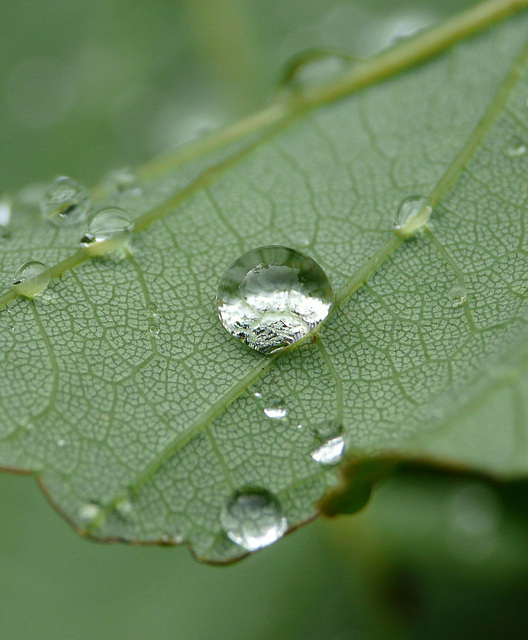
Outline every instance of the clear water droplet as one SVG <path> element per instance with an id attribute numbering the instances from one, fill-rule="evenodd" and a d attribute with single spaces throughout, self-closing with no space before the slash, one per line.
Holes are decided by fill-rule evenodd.
<path id="1" fill-rule="evenodd" d="M 261 392 L 255 391 L 253 394 L 255 398 L 261 399 L 263 397 Z"/>
<path id="2" fill-rule="evenodd" d="M 345 449 L 345 440 L 343 436 L 339 436 L 329 440 L 311 452 L 311 456 L 314 461 L 327 465 L 333 465 L 340 461 L 343 456 Z"/>
<path id="3" fill-rule="evenodd" d="M 318 445 L 311 453 L 312 459 L 324 465 L 333 465 L 340 461 L 344 454 L 346 444 L 342 425 L 336 422 L 330 422 L 316 430 L 313 435 Z"/>
<path id="4" fill-rule="evenodd" d="M 118 514 L 123 518 L 127 518 L 132 514 L 134 509 L 133 504 L 129 497 L 124 497 L 116 503 L 115 508 Z"/>
<path id="5" fill-rule="evenodd" d="M 11 219 L 13 203 L 11 197 L 5 195 L 0 198 L 0 226 L 4 227 L 8 225 Z"/>
<path id="6" fill-rule="evenodd" d="M 274 419 L 278 419 L 283 418 L 287 416 L 288 412 L 283 400 L 279 399 L 274 399 L 267 403 L 263 410 L 265 414 L 268 418 Z"/>
<path id="7" fill-rule="evenodd" d="M 92 204 L 90 195 L 87 189 L 69 177 L 59 177 L 47 188 L 41 201 L 41 211 L 44 218 L 55 225 L 73 225 L 83 222 Z"/>
<path id="8" fill-rule="evenodd" d="M 157 305 L 151 304 L 148 308 L 148 328 L 149 332 L 154 336 L 158 336 L 160 332 L 160 328 L 159 315 L 157 312 Z"/>
<path id="9" fill-rule="evenodd" d="M 448 291 L 447 295 L 451 301 L 453 307 L 459 307 L 463 305 L 467 298 L 467 289 L 461 282 L 457 282 L 452 285 Z"/>
<path id="10" fill-rule="evenodd" d="M 424 226 L 431 215 L 433 209 L 430 201 L 426 196 L 415 195 L 407 198 L 401 203 L 398 212 L 395 222 L 395 227 L 396 233 L 402 237 L 408 237 Z"/>
<path id="11" fill-rule="evenodd" d="M 87 503 L 82 505 L 78 513 L 80 520 L 84 523 L 90 525 L 95 523 L 100 516 L 102 512 L 101 508 L 98 504 L 94 503 Z"/>
<path id="12" fill-rule="evenodd" d="M 272 544 L 285 534 L 288 526 L 287 520 L 284 516 L 279 501 L 266 489 L 253 488 L 235 492 L 226 504 L 221 514 L 221 523 L 228 537 L 234 542 L 250 552 Z"/>
<path id="13" fill-rule="evenodd" d="M 528 145 L 524 141 L 517 137 L 510 145 L 506 150 L 506 154 L 510 157 L 520 157 L 524 155 L 528 152 Z"/>
<path id="14" fill-rule="evenodd" d="M 66 440 L 62 438 L 61 438 L 57 440 L 57 446 L 62 448 L 63 447 L 66 445 Z"/>
<path id="15" fill-rule="evenodd" d="M 227 331 L 244 342 L 250 347 L 260 352 L 270 354 L 282 349 L 300 340 L 316 327 L 328 316 L 334 300 L 333 288 L 323 269 L 311 258 L 293 249 L 281 246 L 266 246 L 250 251 L 239 258 L 227 269 L 220 282 L 217 295 L 217 302 L 220 320 Z"/>
<path id="16" fill-rule="evenodd" d="M 326 84 L 344 73 L 357 59 L 347 53 L 323 49 L 311 49 L 295 55 L 286 63 L 279 85 L 296 91 L 300 91 Z"/>
<path id="17" fill-rule="evenodd" d="M 121 168 L 110 172 L 107 177 L 106 181 L 108 188 L 113 190 L 120 194 L 130 194 L 138 197 L 142 195 L 142 191 L 137 174 L 130 167 L 123 167 Z"/>
<path id="18" fill-rule="evenodd" d="M 133 223 L 128 213 L 122 208 L 115 206 L 100 209 L 92 214 L 88 219 L 87 228 L 87 232 L 81 239 L 81 245 L 90 256 L 99 256 L 122 247 L 130 239 L 133 229 Z"/>
<path id="19" fill-rule="evenodd" d="M 46 265 L 37 261 L 29 261 L 20 266 L 14 275 L 13 284 L 13 290 L 18 294 L 29 298 L 33 298 L 46 289 L 49 284 L 51 279 Z"/>

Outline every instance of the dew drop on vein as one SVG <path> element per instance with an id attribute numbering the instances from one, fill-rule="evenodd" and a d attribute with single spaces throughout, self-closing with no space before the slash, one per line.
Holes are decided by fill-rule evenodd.
<path id="1" fill-rule="evenodd" d="M 296 91 L 302 91 L 328 83 L 341 75 L 351 67 L 353 63 L 358 61 L 355 57 L 344 52 L 334 51 L 326 49 L 310 49 L 293 56 L 286 64 L 278 86 Z"/>
<path id="2" fill-rule="evenodd" d="M 50 282 L 51 278 L 47 267 L 44 263 L 36 261 L 28 261 L 19 267 L 14 276 L 13 281 L 13 289 L 17 294 L 22 295 L 28 298 L 33 298 L 46 289 Z"/>
<path id="3" fill-rule="evenodd" d="M 122 247 L 127 243 L 131 236 L 133 231 L 133 223 L 128 213 L 122 208 L 115 206 L 101 208 L 94 212 L 89 218 L 87 222 L 87 231 L 80 241 L 81 245 L 89 256 L 99 256 L 110 252 Z"/>
<path id="4" fill-rule="evenodd" d="M 159 316 L 156 304 L 150 304 L 148 307 L 148 327 L 149 333 L 154 336 L 158 336 L 160 332 L 160 325 Z"/>
<path id="5" fill-rule="evenodd" d="M 395 229 L 397 234 L 403 237 L 408 237 L 423 227 L 428 220 L 432 212 L 432 205 L 430 201 L 426 196 L 415 195 L 407 198 L 400 204 L 395 222 Z"/>
<path id="6" fill-rule="evenodd" d="M 311 258 L 295 250 L 282 246 L 267 246 L 252 250 L 238 258 L 222 276 L 217 293 L 217 303 L 220 320 L 227 331 L 257 351 L 268 354 L 274 353 L 300 340 L 319 325 L 328 315 L 334 301 L 334 292 L 328 277 L 318 263 Z"/>
<path id="7" fill-rule="evenodd" d="M 339 424 L 335 422 L 331 422 L 315 431 L 314 436 L 317 446 L 311 453 L 312 459 L 324 465 L 332 465 L 338 463 L 342 458 L 344 454 L 346 445 L 343 427 Z"/>
<path id="8" fill-rule="evenodd" d="M 139 179 L 136 173 L 130 167 L 123 167 L 119 169 L 111 171 L 106 178 L 106 183 L 108 188 L 120 194 L 131 195 L 138 197 L 142 195 Z"/>
<path id="9" fill-rule="evenodd" d="M 227 502 L 221 513 L 221 523 L 227 536 L 234 542 L 248 551 L 254 551 L 273 543 L 283 536 L 287 529 L 288 523 L 277 498 L 267 490 L 259 488 L 253 488 L 235 492 Z"/>
<path id="10" fill-rule="evenodd" d="M 467 298 L 467 288 L 463 284 L 459 282 L 455 282 L 450 288 L 447 293 L 448 297 L 451 301 L 452 307 L 459 307 L 463 305 Z"/>
<path id="11" fill-rule="evenodd" d="M 51 223 L 59 226 L 79 224 L 84 221 L 92 203 L 90 195 L 87 189 L 74 180 L 68 177 L 59 177 L 47 188 L 42 198 L 40 205 L 41 211 L 44 218 Z"/>

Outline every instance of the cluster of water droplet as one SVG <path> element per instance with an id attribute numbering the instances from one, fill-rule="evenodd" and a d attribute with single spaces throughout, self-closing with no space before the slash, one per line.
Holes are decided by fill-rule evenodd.
<path id="1" fill-rule="evenodd" d="M 87 189 L 69 177 L 59 177 L 45 189 L 40 202 L 40 207 L 44 219 L 56 226 L 71 226 L 86 223 L 87 230 L 80 240 L 81 246 L 87 254 L 93 257 L 103 255 L 125 245 L 133 232 L 133 224 L 128 213 L 120 207 L 114 206 L 103 207 L 88 215 L 93 203 Z M 13 290 L 18 294 L 32 299 L 44 290 L 50 283 L 51 275 L 47 266 L 41 262 L 32 260 L 23 264 L 16 272 L 13 279 Z M 141 193 L 137 177 L 128 168 L 112 173 L 109 180 L 115 191 L 121 193 L 129 190 L 135 194 Z M 0 203 L 0 227 L 9 224 L 11 213 L 11 201 L 3 197 Z"/>
<path id="2" fill-rule="evenodd" d="M 334 292 L 329 280 L 322 268 L 311 258 L 293 249 L 281 246 L 266 246 L 251 251 L 238 258 L 223 275 L 218 289 L 217 300 L 219 317 L 226 330 L 252 348 L 267 354 L 274 353 L 302 339 L 328 316 L 334 300 Z M 236 492 L 227 502 L 222 512 L 221 521 L 227 536 L 248 551 L 254 551 L 275 541 L 284 534 L 287 528 L 287 521 L 282 512 L 279 501 L 269 491 L 259 488 Z M 314 433 L 315 447 L 310 453 L 313 460 L 322 464 L 335 464 L 343 455 L 345 444 L 342 427 L 332 424 Z M 253 396 L 261 401 L 264 415 L 271 420 L 284 420 L 289 414 L 284 399 L 276 397 L 264 399 L 258 390 Z"/>

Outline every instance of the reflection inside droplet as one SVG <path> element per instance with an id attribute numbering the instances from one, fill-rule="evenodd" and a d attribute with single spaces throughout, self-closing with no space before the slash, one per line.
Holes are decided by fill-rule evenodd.
<path id="1" fill-rule="evenodd" d="M 18 294 L 29 298 L 33 298 L 45 290 L 51 281 L 51 277 L 47 267 L 44 263 L 37 261 L 28 261 L 19 267 L 14 276 L 13 283 L 13 290 Z"/>
<path id="2" fill-rule="evenodd" d="M 217 302 L 220 319 L 226 330 L 252 348 L 265 353 L 272 353 L 300 340 L 327 317 L 334 300 L 333 289 L 324 271 L 314 260 L 295 250 L 280 246 L 268 246 L 250 251 L 236 260 L 223 275 L 218 289 Z"/>
<path id="3" fill-rule="evenodd" d="M 87 232 L 81 239 L 81 244 L 87 253 L 92 256 L 99 256 L 121 247 L 129 241 L 133 231 L 133 224 L 128 213 L 120 207 L 114 206 L 112 207 L 105 207 L 93 213 L 88 220 L 88 227 Z"/>
<path id="4" fill-rule="evenodd" d="M 48 187 L 43 196 L 40 204 L 42 215 L 47 221 L 59 226 L 78 224 L 84 220 L 91 206 L 91 198 L 87 189 L 74 180 L 68 177 L 59 177 Z"/>
<path id="5" fill-rule="evenodd" d="M 279 501 L 266 489 L 254 488 L 235 492 L 226 504 L 221 514 L 221 523 L 228 537 L 234 542 L 249 551 L 254 551 L 271 544 L 283 536 L 287 529 L 288 523 L 284 516 Z"/>

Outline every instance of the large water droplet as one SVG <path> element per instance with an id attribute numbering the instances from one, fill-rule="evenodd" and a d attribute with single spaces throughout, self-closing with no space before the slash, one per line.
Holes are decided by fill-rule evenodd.
<path id="1" fill-rule="evenodd" d="M 311 49 L 293 56 L 286 64 L 281 78 L 280 85 L 297 91 L 324 84 L 331 81 L 346 71 L 356 60 L 352 55 L 341 52 L 324 49 Z"/>
<path id="2" fill-rule="evenodd" d="M 13 288 L 16 293 L 29 298 L 33 298 L 47 288 L 50 282 L 50 275 L 45 264 L 37 261 L 28 261 L 19 267 L 14 276 L 13 283 Z"/>
<path id="3" fill-rule="evenodd" d="M 48 187 L 41 201 L 41 212 L 45 219 L 57 225 L 72 225 L 77 224 L 83 221 L 91 206 L 91 198 L 87 189 L 69 177 L 59 177 Z"/>
<path id="4" fill-rule="evenodd" d="M 400 205 L 395 223 L 395 227 L 396 233 L 402 237 L 408 237 L 410 236 L 425 225 L 432 213 L 432 205 L 428 198 L 417 195 L 406 198 Z"/>
<path id="5" fill-rule="evenodd" d="M 311 456 L 315 461 L 325 465 L 333 465 L 340 461 L 343 456 L 345 449 L 345 438 L 343 432 L 343 427 L 339 424 L 335 422 L 331 422 L 318 429 L 314 434 L 314 438 L 319 445 L 311 452 Z"/>
<path id="6" fill-rule="evenodd" d="M 261 353 L 273 353 L 301 339 L 322 322 L 328 315 L 334 300 L 333 288 L 322 268 L 311 258 L 295 250 L 281 246 L 266 246 L 251 251 L 238 258 L 223 275 L 217 292 L 217 302 L 220 320 L 227 331 Z"/>
<path id="7" fill-rule="evenodd" d="M 254 551 L 271 544 L 280 538 L 286 532 L 288 524 L 284 516 L 279 502 L 270 492 L 264 489 L 255 488 L 235 492 L 226 504 L 221 514 L 221 523 L 228 537 L 234 542 L 249 551 Z"/>
<path id="8" fill-rule="evenodd" d="M 130 167 L 124 167 L 110 172 L 107 177 L 106 181 L 108 188 L 116 191 L 121 194 L 129 194 L 139 196 L 142 194 L 137 174 Z"/>
<path id="9" fill-rule="evenodd" d="M 81 239 L 81 244 L 87 253 L 92 256 L 99 256 L 114 250 L 124 245 L 129 239 L 133 230 L 133 224 L 127 212 L 119 207 L 114 206 L 103 208 L 93 213 L 88 220 L 88 228 L 87 232 Z"/>
<path id="10" fill-rule="evenodd" d="M 450 288 L 447 293 L 448 296 L 452 303 L 452 307 L 459 307 L 463 305 L 466 300 L 467 296 L 467 288 L 463 284 L 459 282 L 455 282 Z"/>
<path id="11" fill-rule="evenodd" d="M 279 399 L 273 399 L 267 403 L 263 410 L 266 416 L 273 419 L 283 418 L 287 416 L 288 412 L 283 400 Z"/>

